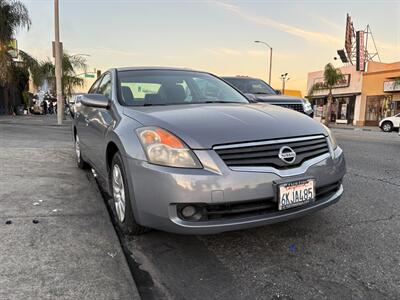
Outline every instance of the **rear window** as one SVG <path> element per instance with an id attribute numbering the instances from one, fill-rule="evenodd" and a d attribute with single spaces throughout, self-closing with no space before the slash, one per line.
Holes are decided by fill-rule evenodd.
<path id="1" fill-rule="evenodd" d="M 243 78 L 224 78 L 224 81 L 225 80 L 234 86 L 242 92 L 244 93 L 255 94 L 271 94 L 275 95 L 276 94 L 275 90 L 266 83 L 263 81 L 259 79 Z"/>
<path id="2" fill-rule="evenodd" d="M 206 73 L 187 71 L 163 70 L 134 70 L 130 71 L 118 71 L 119 85 L 122 103 L 128 106 L 161 105 L 188 104 L 196 104 L 218 102 L 248 103 L 247 99 L 234 89 L 223 81 L 218 78 Z"/>

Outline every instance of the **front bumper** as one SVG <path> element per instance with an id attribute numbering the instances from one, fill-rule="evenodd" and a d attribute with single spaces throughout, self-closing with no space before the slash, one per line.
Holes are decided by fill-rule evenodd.
<path id="1" fill-rule="evenodd" d="M 201 169 L 183 169 L 158 166 L 128 157 L 124 157 L 128 167 L 128 183 L 130 187 L 130 196 L 136 221 L 143 226 L 181 234 L 211 234 L 254 227 L 284 221 L 311 213 L 337 202 L 343 193 L 343 186 L 340 184 L 338 189 L 316 201 L 303 206 L 282 211 L 277 211 L 251 216 L 227 218 L 209 221 L 185 221 L 178 216 L 177 204 L 184 203 L 222 204 L 229 203 L 239 203 L 269 199 L 275 196 L 274 182 L 283 178 L 288 179 L 301 177 L 312 177 L 316 179 L 316 189 L 341 181 L 346 171 L 344 156 L 341 149 L 337 148 L 333 155 L 328 153 L 314 159 L 312 163 L 306 162 L 300 167 L 281 171 L 255 172 L 250 170 L 240 171 L 230 170 L 213 150 L 201 151 L 195 151 L 205 168 Z"/>

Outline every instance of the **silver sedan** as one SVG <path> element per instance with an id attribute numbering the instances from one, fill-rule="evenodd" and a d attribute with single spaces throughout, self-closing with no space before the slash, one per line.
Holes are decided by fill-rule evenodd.
<path id="1" fill-rule="evenodd" d="M 81 95 L 81 105 L 76 107 L 73 123 L 73 130 L 78 167 L 91 167 L 96 171 L 100 183 L 113 199 L 113 214 L 118 225 L 126 234 L 139 234 L 150 228 L 185 234 L 207 234 L 248 228 L 292 219 L 318 210 L 337 202 L 343 193 L 342 179 L 346 171 L 344 155 L 330 130 L 303 114 L 287 109 L 262 103 L 250 103 L 242 93 L 212 74 L 184 69 L 160 68 L 121 68 L 108 70 L 95 82 L 87 94 Z"/>

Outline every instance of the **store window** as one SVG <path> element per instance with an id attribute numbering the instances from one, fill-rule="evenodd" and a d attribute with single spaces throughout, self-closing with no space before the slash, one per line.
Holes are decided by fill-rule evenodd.
<path id="1" fill-rule="evenodd" d="M 391 95 L 380 95 L 376 96 L 367 96 L 366 110 L 366 114 L 365 118 L 366 122 L 366 125 L 375 125 L 382 119 L 386 117 L 394 115 L 396 110 L 394 103 Z"/>
<path id="2" fill-rule="evenodd" d="M 348 124 L 349 123 L 352 123 L 354 119 L 355 95 L 350 97 L 345 97 L 337 98 L 336 101 L 336 115 L 337 119 L 342 120 L 346 120 Z"/>

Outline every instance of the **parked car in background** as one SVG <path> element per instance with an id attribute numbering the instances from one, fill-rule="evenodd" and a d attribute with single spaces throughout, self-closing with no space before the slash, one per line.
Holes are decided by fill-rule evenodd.
<path id="1" fill-rule="evenodd" d="M 89 166 L 93 168 L 102 187 L 113 199 L 112 210 L 116 223 L 124 233 L 140 234 L 148 227 L 177 233 L 196 234 L 208 234 L 253 227 L 292 219 L 321 209 L 338 201 L 343 192 L 342 179 L 346 170 L 344 156 L 331 131 L 307 116 L 287 109 L 263 103 L 250 103 L 246 97 L 224 81 L 212 74 L 184 69 L 160 68 L 120 68 L 107 71 L 93 85 L 87 94 L 81 96 L 80 106 L 76 106 L 72 127 L 78 166 L 82 168 Z"/>
<path id="2" fill-rule="evenodd" d="M 68 102 L 69 104 L 69 112 L 72 117 L 73 117 L 75 111 L 75 107 L 79 106 L 80 104 L 81 98 L 83 94 L 84 93 L 76 93 L 71 96 Z"/>
<path id="3" fill-rule="evenodd" d="M 292 109 L 300 112 L 312 117 L 313 115 L 313 110 L 311 105 L 307 100 L 302 98 L 289 96 L 281 95 L 264 81 L 260 79 L 243 76 L 235 76 L 231 77 L 220 77 L 229 83 L 246 95 L 249 100 L 254 100 L 258 102 L 262 102 L 266 103 L 280 106 Z"/>
<path id="4" fill-rule="evenodd" d="M 400 127 L 400 113 L 394 116 L 382 119 L 379 123 L 379 127 L 385 132 L 390 132 L 395 129 L 399 129 Z"/>

